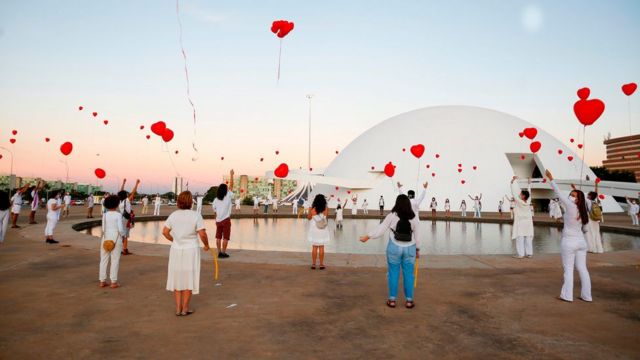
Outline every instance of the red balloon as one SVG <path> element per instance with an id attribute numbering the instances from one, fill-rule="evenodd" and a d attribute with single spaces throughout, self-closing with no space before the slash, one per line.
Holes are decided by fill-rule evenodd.
<path id="1" fill-rule="evenodd" d="M 525 136 L 531 140 L 532 140 L 536 137 L 538 132 L 536 128 L 525 128 L 523 132 Z"/>
<path id="2" fill-rule="evenodd" d="M 520 132 L 518 133 L 519 137 L 522 137 L 520 138 L 524 137 L 524 132 Z"/>
<path id="3" fill-rule="evenodd" d="M 605 199 L 605 195 L 603 194 L 599 194 L 599 196 L 598 196 L 601 200 Z"/>
<path id="4" fill-rule="evenodd" d="M 144 129 L 144 125 L 140 125 L 139 129 L 142 130 Z"/>
<path id="5" fill-rule="evenodd" d="M 567 157 L 568 161 L 572 161 L 574 159 L 573 156 L 569 156 Z"/>
<path id="6" fill-rule="evenodd" d="M 435 154 L 435 157 L 438 158 L 440 157 L 440 154 Z"/>
<path id="7" fill-rule="evenodd" d="M 9 143 L 14 144 L 16 141 L 16 139 L 12 138 L 8 140 L 11 142 Z"/>
<path id="8" fill-rule="evenodd" d="M 260 160 L 262 163 L 264 159 L 262 158 L 260 158 Z"/>
<path id="9" fill-rule="evenodd" d="M 428 170 L 430 168 L 430 164 L 427 164 L 426 167 Z"/>
<path id="10" fill-rule="evenodd" d="M 410 152 L 417 158 L 421 158 L 425 151 L 425 146 L 422 144 L 416 144 L 418 145 L 414 145 L 410 148 Z"/>
<path id="11" fill-rule="evenodd" d="M 559 149 L 558 152 L 559 155 L 562 155 L 563 154 L 563 150 L 561 149 Z"/>
<path id="12" fill-rule="evenodd" d="M 543 178 L 542 182 L 545 183 L 547 182 L 547 179 L 545 178 Z"/>
<path id="13" fill-rule="evenodd" d="M 96 112 L 94 112 L 92 113 L 93 117 L 95 117 L 99 114 Z"/>
<path id="14" fill-rule="evenodd" d="M 339 191 L 339 187 L 337 186 L 335 187 L 336 191 Z"/>
<path id="15" fill-rule="evenodd" d="M 240 189 L 240 193 L 243 193 L 244 191 L 244 189 Z"/>
<path id="16" fill-rule="evenodd" d="M 405 152 L 406 152 L 406 148 L 402 148 L 402 151 Z"/>
<path id="17" fill-rule="evenodd" d="M 222 156 L 221 159 L 222 162 L 224 160 L 224 156 Z"/>
<path id="18" fill-rule="evenodd" d="M 109 121 L 107 120 L 103 120 L 103 122 L 106 126 L 107 125 Z"/>
<path id="19" fill-rule="evenodd" d="M 48 138 L 45 138 L 45 141 L 48 142 L 50 141 L 50 138 L 46 137 Z"/>
<path id="20" fill-rule="evenodd" d="M 178 154 L 180 152 L 177 150 L 175 150 L 175 154 Z"/>
<path id="21" fill-rule="evenodd" d="M 351 194 L 351 190 L 347 190 L 347 194 Z"/>
<path id="22" fill-rule="evenodd" d="M 150 139 L 150 135 L 146 135 L 146 139 Z"/>
<path id="23" fill-rule="evenodd" d="M 463 169 L 459 168 L 457 169 L 460 174 L 462 171 L 462 170 Z"/>
<path id="24" fill-rule="evenodd" d="M 541 143 L 539 141 L 535 141 L 530 144 L 530 149 L 532 153 L 536 153 L 540 150 L 541 146 Z"/>
<path id="25" fill-rule="evenodd" d="M 174 133 L 171 129 L 167 128 L 166 128 L 163 133 L 162 136 L 163 141 L 165 142 L 169 142 L 173 139 L 174 135 Z"/>
<path id="26" fill-rule="evenodd" d="M 605 109 L 605 104 L 601 100 L 597 99 L 593 99 L 591 100 L 581 100 L 577 101 L 574 105 L 574 112 L 580 123 L 586 126 L 591 125 L 601 116 Z"/>
<path id="27" fill-rule="evenodd" d="M 521 160 L 525 160 L 526 156 L 525 158 L 525 155 L 522 155 L 520 156 Z"/>
<path id="28" fill-rule="evenodd" d="M 284 38 L 290 32 L 294 29 L 294 24 L 295 23 L 284 20 L 277 20 L 272 23 L 271 31 L 275 34 L 280 38 Z"/>
<path id="29" fill-rule="evenodd" d="M 80 111 L 84 110 L 83 109 L 83 106 L 79 106 L 78 109 Z"/>
<path id="30" fill-rule="evenodd" d="M 395 166 L 391 163 L 393 162 L 390 162 L 385 165 L 384 170 L 385 175 L 386 175 L 389 177 L 393 177 L 395 173 Z"/>
<path id="31" fill-rule="evenodd" d="M 285 163 L 281 163 L 274 171 L 274 175 L 279 178 L 286 178 L 289 172 L 289 168 L 287 164 Z"/>
<path id="32" fill-rule="evenodd" d="M 339 151 L 337 150 L 334 152 L 337 154 L 339 154 Z"/>
<path id="33" fill-rule="evenodd" d="M 477 170 L 477 166 L 473 166 L 473 170 Z"/>
<path id="34" fill-rule="evenodd" d="M 313 168 L 309 168 L 309 171 L 313 171 Z"/>
<path id="35" fill-rule="evenodd" d="M 583 147 L 583 144 L 579 144 L 576 146 L 580 149 L 584 148 Z"/>
<path id="36" fill-rule="evenodd" d="M 461 168 L 462 166 L 461 162 L 460 164 L 459 162 L 458 167 Z"/>
<path id="37" fill-rule="evenodd" d="M 106 172 L 102 169 L 100 168 L 96 168 L 94 172 L 97 178 L 102 179 L 106 176 Z"/>
<path id="38" fill-rule="evenodd" d="M 461 184 L 465 184 L 465 180 L 461 180 Z"/>
<path id="39" fill-rule="evenodd" d="M 3 157 L 2 153 L 1 155 L 0 153 L 0 159 L 4 158 Z"/>
<path id="40" fill-rule="evenodd" d="M 279 155 L 279 150 L 276 150 L 275 153 L 277 155 Z"/>
<path id="41" fill-rule="evenodd" d="M 601 182 L 601 180 L 598 176 L 595 180 L 596 185 L 597 184 Z"/>
<path id="42" fill-rule="evenodd" d="M 376 168 L 373 166 L 371 166 L 371 170 L 374 170 Z"/>
<path id="43" fill-rule="evenodd" d="M 14 136 L 17 135 L 17 130 L 12 130 L 12 133 Z"/>
<path id="44" fill-rule="evenodd" d="M 570 138 L 570 142 L 573 143 L 574 143 L 575 140 L 572 138 Z"/>
<path id="45" fill-rule="evenodd" d="M 589 97 L 590 93 L 590 89 L 587 87 L 586 87 L 579 89 L 577 92 L 579 99 L 584 100 L 585 100 Z"/>
<path id="46" fill-rule="evenodd" d="M 638 84 L 634 83 L 623 84 L 622 89 L 623 93 L 628 96 L 632 95 L 636 90 L 637 89 L 637 85 Z"/>
<path id="47" fill-rule="evenodd" d="M 159 121 L 151 125 L 151 131 L 155 134 L 159 136 L 163 136 L 163 134 L 166 128 L 166 124 L 162 121 Z"/>
<path id="48" fill-rule="evenodd" d="M 65 156 L 67 156 L 72 152 L 73 148 L 73 146 L 71 142 L 66 142 L 61 145 L 60 150 Z"/>
<path id="49" fill-rule="evenodd" d="M 432 173 L 431 176 L 434 177 L 436 176 L 436 173 Z"/>

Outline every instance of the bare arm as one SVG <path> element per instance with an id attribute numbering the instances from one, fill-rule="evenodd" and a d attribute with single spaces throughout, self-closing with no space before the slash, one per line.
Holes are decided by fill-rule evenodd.
<path id="1" fill-rule="evenodd" d="M 385 217 L 385 218 L 383 222 L 379 224 L 376 228 L 367 235 L 361 236 L 360 239 L 361 242 L 365 242 L 372 238 L 377 238 L 383 235 L 387 229 L 389 229 L 391 225 L 391 219 L 393 215 L 394 214 L 390 214 Z"/>
<path id="2" fill-rule="evenodd" d="M 425 182 L 423 185 L 423 189 L 420 195 L 416 201 L 417 204 L 420 205 L 424 199 L 426 195 L 426 190 L 428 186 L 428 182 Z"/>
<path id="3" fill-rule="evenodd" d="M 136 194 L 138 186 L 139 186 L 141 180 L 137 179 L 135 184 L 134 187 L 129 195 L 129 200 L 132 202 Z"/>
<path id="4" fill-rule="evenodd" d="M 126 178 L 124 178 L 121 186 L 119 191 L 123 191 L 126 183 Z"/>
<path id="5" fill-rule="evenodd" d="M 311 220 L 313 216 L 317 215 L 317 212 L 315 208 L 311 208 L 308 213 L 307 218 L 308 216 L 308 220 Z"/>
<path id="6" fill-rule="evenodd" d="M 234 187 L 234 175 L 235 173 L 233 169 L 230 172 L 230 178 L 229 187 L 232 191 Z"/>
<path id="7" fill-rule="evenodd" d="M 204 246 L 204 250 L 208 252 L 210 248 L 209 247 L 208 236 L 205 229 L 202 229 L 197 232 Z"/>
<path id="8" fill-rule="evenodd" d="M 163 229 L 162 233 L 165 238 L 170 241 L 172 241 L 174 240 L 170 232 L 172 230 L 165 226 Z"/>

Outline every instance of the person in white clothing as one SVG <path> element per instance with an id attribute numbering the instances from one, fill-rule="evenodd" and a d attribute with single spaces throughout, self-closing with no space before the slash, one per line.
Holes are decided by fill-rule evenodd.
<path id="1" fill-rule="evenodd" d="M 1 245 L 4 241 L 8 227 L 10 215 L 10 211 L 11 205 L 9 195 L 6 191 L 0 190 L 0 243 Z"/>
<path id="2" fill-rule="evenodd" d="M 466 217 L 466 212 L 467 206 L 465 200 L 462 200 L 460 207 L 462 217 Z"/>
<path id="3" fill-rule="evenodd" d="M 231 222 L 230 218 L 232 209 L 233 192 L 229 190 L 228 186 L 224 183 L 219 185 L 215 198 L 212 204 L 213 211 L 216 219 L 216 232 L 215 236 L 216 240 L 216 245 L 218 253 L 218 258 L 228 258 L 229 256 L 226 252 L 231 232 Z M 233 186 L 233 177 L 231 177 L 230 186 Z"/>
<path id="4" fill-rule="evenodd" d="M 239 197 L 235 199 L 235 211 L 236 209 L 239 213 L 241 209 L 241 201 L 240 197 Z"/>
<path id="5" fill-rule="evenodd" d="M 304 200 L 303 209 L 305 217 L 307 215 L 308 215 L 310 207 L 310 205 L 311 205 L 309 200 L 305 198 Z"/>
<path id="6" fill-rule="evenodd" d="M 103 288 L 107 286 L 107 270 L 110 262 L 110 267 L 109 278 L 111 282 L 109 287 L 114 288 L 119 288 L 118 279 L 119 262 L 123 245 L 122 240 L 125 230 L 122 215 L 118 210 L 120 201 L 118 196 L 113 195 L 105 198 L 105 206 L 108 210 L 102 216 L 102 237 L 100 249 L 99 280 L 99 287 Z M 110 251 L 105 250 L 104 242 L 108 240 L 115 242 L 115 247 Z"/>
<path id="7" fill-rule="evenodd" d="M 588 302 L 592 302 L 591 291 L 591 285 L 590 278 L 586 263 L 587 251 L 587 245 L 584 236 L 583 227 L 588 224 L 588 213 L 584 193 L 579 190 L 572 190 L 567 198 L 563 196 L 554 180 L 551 172 L 547 169 L 545 174 L 557 196 L 564 206 L 565 212 L 563 216 L 564 224 L 561 242 L 561 252 L 564 271 L 564 281 L 559 299 L 564 301 L 573 302 L 573 280 L 574 266 L 579 272 L 581 283 L 581 300 Z"/>
<path id="8" fill-rule="evenodd" d="M 178 210 L 174 211 L 167 219 L 163 231 L 163 237 L 172 242 L 169 257 L 166 290 L 174 292 L 176 316 L 185 316 L 193 314 L 194 310 L 190 309 L 190 302 L 192 295 L 199 293 L 201 256 L 198 241 L 198 237 L 204 245 L 203 251 L 208 252 L 209 248 L 208 238 L 203 219 L 201 214 L 191 210 L 193 205 L 193 199 L 190 191 L 184 191 L 177 197 L 177 204 Z"/>
<path id="9" fill-rule="evenodd" d="M 30 186 L 29 184 L 25 184 L 22 188 L 18 189 L 15 194 L 11 198 L 11 220 L 12 224 L 11 228 L 21 228 L 17 225 L 17 221 L 23 204 L 23 195 L 27 190 Z"/>
<path id="10" fill-rule="evenodd" d="M 291 200 L 292 204 L 291 203 L 292 210 L 292 215 L 296 215 L 297 213 L 297 199 L 294 198 Z"/>
<path id="11" fill-rule="evenodd" d="M 336 209 L 336 227 L 340 229 L 344 228 L 343 227 L 343 219 L 344 221 L 343 215 L 343 211 L 346 206 L 348 199 L 345 199 L 344 205 L 341 205 L 339 202 Z"/>
<path id="12" fill-rule="evenodd" d="M 510 214 L 510 218 L 513 219 L 514 217 L 515 199 L 514 197 L 510 197 L 505 195 L 505 197 L 504 197 L 509 203 Z"/>
<path id="13" fill-rule="evenodd" d="M 504 203 L 503 200 L 499 200 L 498 208 L 498 212 L 501 219 L 503 216 L 503 207 Z"/>
<path id="14" fill-rule="evenodd" d="M 56 204 L 58 205 L 58 209 L 56 213 L 58 221 L 60 220 L 61 214 L 63 210 L 63 199 L 64 190 L 57 199 L 57 200 Z"/>
<path id="15" fill-rule="evenodd" d="M 203 197 L 201 195 L 197 194 L 196 195 L 196 212 L 199 212 L 197 213 L 202 214 Z"/>
<path id="16" fill-rule="evenodd" d="M 447 197 L 445 200 L 444 208 L 445 212 L 445 215 L 447 218 L 451 217 L 451 208 L 450 201 Z"/>
<path id="17" fill-rule="evenodd" d="M 311 269 L 316 270 L 316 262 L 319 256 L 319 270 L 325 270 L 324 259 L 324 246 L 330 242 L 330 235 L 327 218 L 328 214 L 328 208 L 326 199 L 323 194 L 317 194 L 314 199 L 313 203 L 307 216 L 309 221 L 309 229 L 307 237 L 308 241 L 312 243 L 312 262 Z"/>
<path id="18" fill-rule="evenodd" d="M 130 229 L 134 227 L 135 221 L 135 215 L 132 208 L 131 204 L 136 195 L 137 189 L 140 183 L 138 178 L 130 194 L 124 190 L 126 182 L 126 177 L 123 182 L 119 192 L 117 194 L 120 200 L 119 207 L 119 212 L 123 215 L 124 232 L 122 237 L 123 243 L 122 255 L 129 255 L 133 254 L 128 250 L 128 240 L 130 232 Z"/>
<path id="19" fill-rule="evenodd" d="M 379 211 L 380 209 L 379 215 L 382 216 L 384 212 L 384 208 L 385 204 L 384 198 L 381 194 L 379 201 Z"/>
<path id="20" fill-rule="evenodd" d="M 515 200 L 514 215 L 512 230 L 512 238 L 516 243 L 516 250 L 517 254 L 513 257 L 521 259 L 525 257 L 531 258 L 533 254 L 533 249 L 532 242 L 534 234 L 533 219 L 531 211 L 531 187 L 531 182 L 529 178 L 528 182 L 528 186 L 526 190 L 521 190 L 517 182 L 517 176 L 514 176 L 511 181 L 511 188 L 512 196 Z"/>
<path id="21" fill-rule="evenodd" d="M 351 200 L 352 202 L 352 215 L 357 215 L 358 208 L 357 210 L 358 197 L 356 193 L 352 198 Z"/>
<path id="22" fill-rule="evenodd" d="M 272 201 L 273 212 L 276 213 L 278 213 L 278 198 L 273 198 Z"/>
<path id="23" fill-rule="evenodd" d="M 419 219 L 419 213 L 420 207 L 422 202 L 426 196 L 426 191 L 428 186 L 428 182 L 423 183 L 423 189 L 417 199 L 415 197 L 415 192 L 412 190 L 408 190 L 407 195 L 410 200 L 411 205 L 415 214 Z M 400 194 L 404 196 L 403 185 L 399 182 L 397 182 L 398 189 Z"/>
<path id="24" fill-rule="evenodd" d="M 433 196 L 429 207 L 431 211 L 432 215 L 432 219 L 435 219 L 437 211 L 437 207 L 438 205 L 436 200 Z"/>
<path id="25" fill-rule="evenodd" d="M 148 212 L 149 199 L 148 196 L 144 196 L 142 199 L 142 209 L 141 214 L 146 215 Z"/>
<path id="26" fill-rule="evenodd" d="M 159 194 L 156 194 L 154 201 L 154 210 L 153 215 L 155 216 L 159 216 L 160 214 L 160 209 L 162 202 L 162 200 Z"/>
<path id="27" fill-rule="evenodd" d="M 86 200 L 87 208 L 87 218 L 93 218 L 93 209 L 95 204 L 94 197 L 93 193 L 90 193 L 87 198 Z"/>
<path id="28" fill-rule="evenodd" d="M 258 214 L 259 206 L 259 200 L 258 196 L 254 196 L 253 199 L 253 214 L 256 215 Z"/>
<path id="29" fill-rule="evenodd" d="M 585 200 L 589 217 L 589 221 L 587 227 L 587 232 L 584 234 L 587 241 L 588 252 L 593 253 L 604 253 L 602 238 L 600 232 L 600 222 L 602 219 L 602 209 L 598 201 L 598 184 L 596 181 L 595 186 L 595 190 L 588 193 Z M 575 185 L 572 184 L 572 189 L 576 189 Z"/>
<path id="30" fill-rule="evenodd" d="M 63 198 L 63 203 L 62 216 L 64 217 L 68 217 L 70 212 L 71 202 L 72 199 L 70 193 L 68 192 L 67 191 Z"/>
<path id="31" fill-rule="evenodd" d="M 474 218 L 481 218 L 481 203 L 482 195 L 481 192 L 479 196 L 475 196 L 475 198 L 470 195 L 467 196 L 474 202 L 473 208 L 474 212 Z"/>
<path id="32" fill-rule="evenodd" d="M 368 204 L 367 199 L 364 199 L 364 201 L 362 205 L 363 214 L 368 215 Z"/>
<path id="33" fill-rule="evenodd" d="M 39 193 L 44 187 L 45 183 L 43 180 L 39 180 L 36 186 L 32 189 L 31 194 L 31 210 L 29 218 L 29 224 L 38 224 L 35 220 L 35 215 L 39 205 L 40 205 L 40 200 Z"/>
<path id="34" fill-rule="evenodd" d="M 417 215 L 413 210 L 413 205 L 407 195 L 402 194 L 397 196 L 395 205 L 391 211 L 379 225 L 367 235 L 360 237 L 360 241 L 365 242 L 372 238 L 382 237 L 390 229 L 386 253 L 388 268 L 387 275 L 389 292 L 386 306 L 396 308 L 399 277 L 402 271 L 405 296 L 406 300 L 405 307 L 410 309 L 414 307 L 414 280 L 415 262 L 420 254 L 419 220 Z"/>
<path id="35" fill-rule="evenodd" d="M 635 199 L 631 199 L 627 197 L 626 196 L 626 201 L 629 207 L 628 210 L 628 214 L 631 218 L 632 222 L 632 226 L 637 226 L 639 225 L 638 212 L 639 214 L 640 207 Z"/>
<path id="36" fill-rule="evenodd" d="M 61 189 L 60 191 L 54 192 L 54 196 L 48 200 L 46 205 L 47 213 L 46 217 L 47 221 L 45 228 L 45 242 L 48 244 L 54 244 L 59 242 L 54 240 L 53 233 L 58 222 L 59 218 L 59 212 L 61 207 L 59 203 L 59 200 L 64 192 Z"/>

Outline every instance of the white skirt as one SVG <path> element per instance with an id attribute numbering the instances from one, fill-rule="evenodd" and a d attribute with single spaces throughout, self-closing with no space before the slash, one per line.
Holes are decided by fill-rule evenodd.
<path id="1" fill-rule="evenodd" d="M 200 248 L 180 249 L 171 248 L 169 258 L 167 282 L 166 289 L 169 291 L 192 290 L 193 294 L 199 294 L 200 272 L 200 265 L 201 259 L 200 252 Z"/>

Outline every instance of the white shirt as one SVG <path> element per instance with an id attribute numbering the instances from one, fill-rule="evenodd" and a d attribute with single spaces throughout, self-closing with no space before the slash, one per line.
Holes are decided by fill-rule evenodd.
<path id="1" fill-rule="evenodd" d="M 437 209 L 437 203 L 435 200 L 431 202 L 430 205 L 430 209 L 433 210 Z"/>
<path id="2" fill-rule="evenodd" d="M 378 225 L 375 229 L 368 234 L 369 238 L 377 238 L 383 236 L 386 231 L 390 229 L 396 229 L 397 224 L 400 219 L 395 213 L 389 213 L 385 218 L 383 222 Z M 417 214 L 414 218 L 410 220 L 412 231 L 412 241 L 408 242 L 404 242 L 396 241 L 393 232 L 390 232 L 389 236 L 391 241 L 396 245 L 400 247 L 407 247 L 416 244 L 417 249 L 420 249 L 421 244 L 419 234 L 419 220 Z"/>
<path id="3" fill-rule="evenodd" d="M 65 195 L 63 199 L 63 200 L 65 204 L 66 205 L 70 205 L 71 201 L 71 196 L 69 195 Z"/>
<path id="4" fill-rule="evenodd" d="M 47 206 L 46 204 L 47 210 L 47 218 L 55 218 L 57 219 L 58 210 L 53 210 L 53 205 L 57 205 L 58 201 L 56 198 L 50 198 L 47 202 Z"/>
<path id="5" fill-rule="evenodd" d="M 171 247 L 174 249 L 184 249 L 199 248 L 197 231 L 205 229 L 204 221 L 201 215 L 194 211 L 186 209 L 181 209 L 170 214 L 165 223 L 165 227 L 170 228 L 173 239 Z"/>
<path id="6" fill-rule="evenodd" d="M 149 199 L 146 197 L 145 196 L 142 200 L 143 205 L 146 206 L 148 205 Z"/>
<path id="7" fill-rule="evenodd" d="M 382 198 L 380 198 L 379 202 L 379 206 L 384 206 L 384 199 Z"/>
<path id="8" fill-rule="evenodd" d="M 365 209 L 368 207 L 368 204 L 366 200 L 365 200 L 362 205 L 362 208 Z"/>
<path id="9" fill-rule="evenodd" d="M 216 215 L 216 222 L 220 222 L 230 217 L 232 209 L 232 205 L 233 193 L 229 191 L 221 201 L 217 198 L 213 201 L 212 206 L 213 210 Z"/>
<path id="10" fill-rule="evenodd" d="M 424 199 L 426 195 L 426 190 L 424 187 L 421 193 L 417 199 L 413 198 L 414 199 L 410 199 L 414 213 L 417 215 L 419 212 L 420 205 Z M 402 187 L 399 187 L 399 190 L 400 194 L 404 194 Z"/>
<path id="11" fill-rule="evenodd" d="M 87 202 L 87 207 L 91 208 L 92 207 L 94 206 L 94 198 L 91 194 L 89 197 L 88 195 Z"/>
<path id="12" fill-rule="evenodd" d="M 21 206 L 23 202 L 22 193 L 18 192 L 16 192 L 11 199 L 13 206 Z"/>
<path id="13" fill-rule="evenodd" d="M 120 201 L 119 207 L 119 211 L 121 214 L 124 213 L 125 209 L 128 213 L 131 213 L 131 204 L 128 198 L 124 199 L 126 200 Z"/>
<path id="14" fill-rule="evenodd" d="M 564 226 L 562 231 L 563 237 L 580 237 L 584 238 L 584 235 L 582 231 L 582 223 L 579 217 L 579 213 L 577 205 L 566 196 L 562 195 L 555 181 L 550 181 L 550 183 L 561 203 L 564 205 L 565 211 L 563 215 Z"/>
<path id="15" fill-rule="evenodd" d="M 115 241 L 119 240 L 125 232 L 122 214 L 116 211 L 108 211 L 103 214 L 102 223 L 102 227 L 103 235 L 105 240 L 111 240 Z"/>
<path id="16" fill-rule="evenodd" d="M 196 198 L 196 202 L 197 206 L 202 206 L 203 201 L 203 197 L 199 196 Z"/>
<path id="17" fill-rule="evenodd" d="M 161 198 L 158 196 L 156 196 L 154 201 L 154 205 L 160 205 L 161 203 Z"/>

